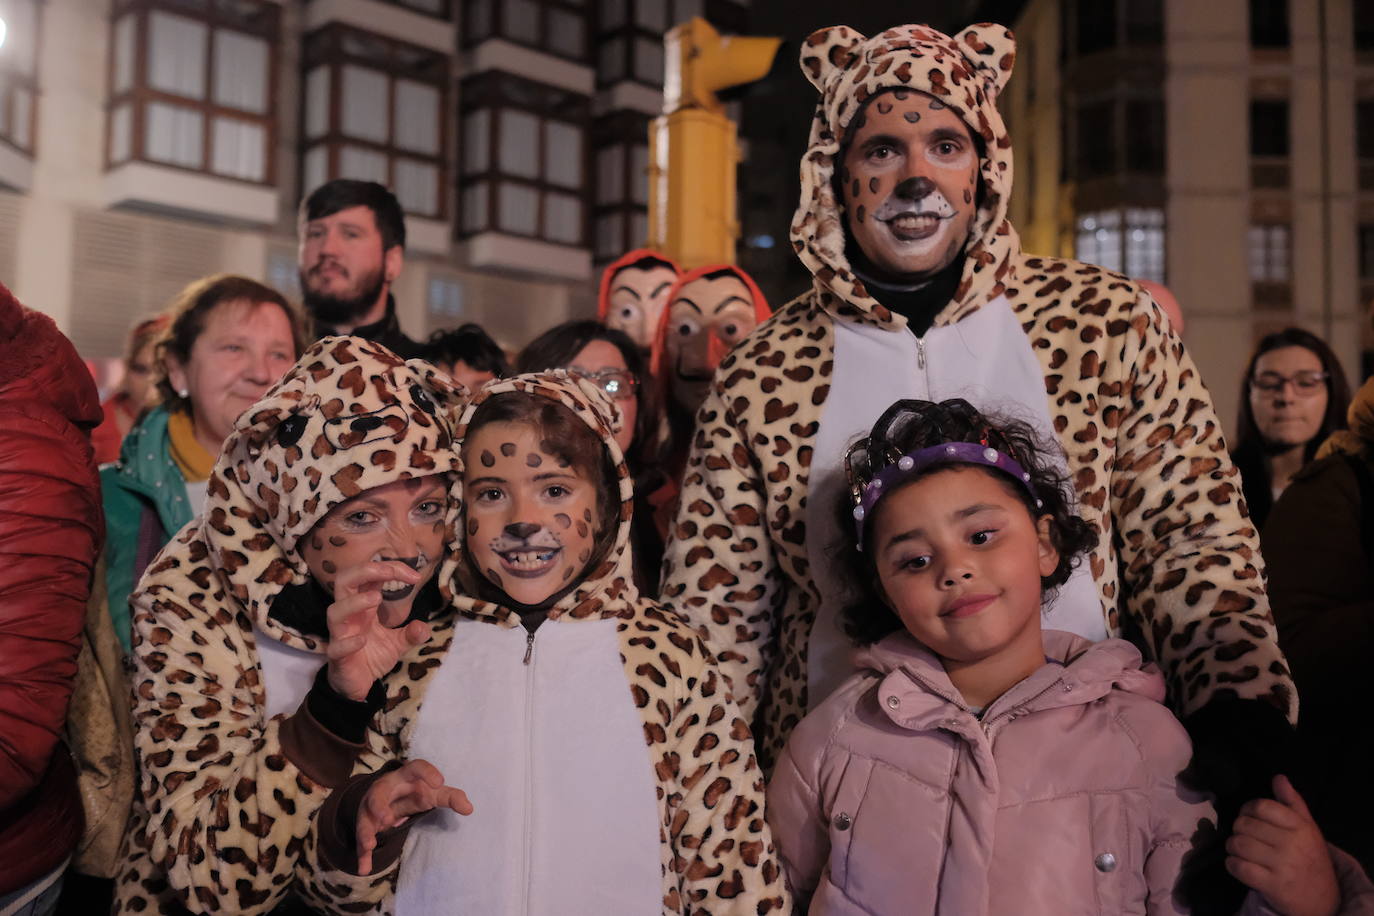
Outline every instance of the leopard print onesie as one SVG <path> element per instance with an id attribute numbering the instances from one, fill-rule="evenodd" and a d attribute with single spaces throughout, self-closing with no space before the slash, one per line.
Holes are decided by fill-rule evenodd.
<path id="1" fill-rule="evenodd" d="M 325 641 L 278 622 L 268 614 L 284 586 L 306 583 L 310 574 L 296 543 L 334 506 L 366 490 L 402 479 L 457 471 L 451 436 L 464 393 L 424 361 L 404 362 L 383 347 L 354 337 L 330 337 L 312 344 L 289 373 L 237 422 L 210 477 L 204 514 L 184 528 L 151 564 L 133 596 L 133 709 L 140 784 L 116 882 L 115 913 L 267 914 L 297 880 L 312 817 L 333 786 L 346 779 L 361 749 L 317 723 L 304 702 L 271 715 L 270 674 L 262 656 L 274 642 L 303 660 L 312 672 L 324 663 Z M 451 533 L 458 511 L 455 501 L 445 522 Z"/>
<path id="2" fill-rule="evenodd" d="M 867 98 L 884 91 L 898 101 L 918 90 L 944 103 L 981 139 L 979 202 L 958 287 L 923 340 L 908 340 L 913 363 L 949 366 L 964 360 L 976 319 L 1001 313 L 1025 334 L 1019 345 L 1034 373 L 1042 374 L 1047 421 L 1063 448 L 1082 514 L 1100 535 L 1088 563 L 1103 610 L 1103 632 L 1134 631 L 1165 673 L 1173 706 L 1183 716 L 1218 698 L 1263 699 L 1294 720 L 1297 702 L 1268 608 L 1257 535 L 1248 517 L 1210 397 L 1184 347 L 1148 294 L 1126 276 L 1073 260 L 1025 255 L 1006 216 L 1012 171 L 1011 141 L 994 102 L 1011 73 L 1015 47 L 1009 30 L 982 23 L 951 38 L 924 26 L 900 26 L 868 39 L 844 26 L 816 31 L 801 48 L 801 68 L 821 93 L 802 167 L 801 202 L 790 231 L 794 249 L 813 274 L 813 287 L 762 325 L 724 360 L 700 411 L 677 518 L 665 553 L 662 598 L 707 633 L 744 713 L 753 719 L 764 764 L 773 761 L 801 716 L 821 698 L 808 696 L 808 661 L 822 596 L 807 514 L 830 510 L 807 502 L 819 479 L 838 470 L 833 458 L 814 463 L 827 401 L 837 384 L 837 341 L 842 332 L 911 339 L 905 320 L 873 299 L 846 259 L 844 218 L 832 182 L 846 129 Z M 868 380 L 874 415 L 899 397 L 919 396 L 874 371 Z M 1035 398 L 1032 384 L 1019 391 L 989 391 L 980 406 Z"/>

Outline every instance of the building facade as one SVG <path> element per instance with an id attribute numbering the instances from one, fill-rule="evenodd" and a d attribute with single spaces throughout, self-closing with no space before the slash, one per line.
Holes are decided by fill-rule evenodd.
<path id="1" fill-rule="evenodd" d="M 53 315 L 87 358 L 117 357 L 133 321 L 164 306 L 186 282 L 210 272 L 230 271 L 256 277 L 296 295 L 296 208 L 302 195 L 332 177 L 372 179 L 391 186 L 407 213 L 407 264 L 395 288 L 401 324 L 413 337 L 466 321 L 477 321 L 512 349 L 559 321 L 593 313 L 597 265 L 644 241 L 647 207 L 647 122 L 662 106 L 663 31 L 689 15 L 707 15 L 723 30 L 742 30 L 746 7 L 734 0 L 9 0 L 3 4 L 8 37 L 0 47 L 0 278 L 26 302 Z"/>
<path id="2" fill-rule="evenodd" d="M 1355 385 L 1366 375 L 1374 334 L 1374 5 L 1357 0 L 1218 0 L 1204 5 L 1186 0 L 1030 0 L 1015 17 L 1019 60 L 1005 103 L 1016 155 L 1012 216 L 1027 250 L 1073 256 L 1168 285 L 1184 308 L 1187 345 L 1208 384 L 1227 432 L 1233 433 L 1242 373 L 1255 340 L 1288 325 L 1304 326 L 1331 342 Z"/>

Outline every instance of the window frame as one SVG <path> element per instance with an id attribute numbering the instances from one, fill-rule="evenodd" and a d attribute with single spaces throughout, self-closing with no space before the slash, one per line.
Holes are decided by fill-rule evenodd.
<path id="1" fill-rule="evenodd" d="M 32 158 L 36 155 L 37 141 L 37 114 L 40 98 L 38 79 L 38 64 L 42 54 L 44 31 L 43 24 L 45 3 L 40 0 L 20 0 L 32 8 L 34 28 L 30 71 L 26 73 L 5 64 L 0 64 L 0 91 L 4 96 L 3 109 L 12 119 L 17 92 L 26 91 L 29 96 L 29 105 L 27 130 L 28 142 L 25 146 L 16 140 L 10 123 L 6 124 L 6 130 L 0 130 L 0 141 L 22 155 Z"/>
<path id="2" fill-rule="evenodd" d="M 468 172 L 466 167 L 467 145 L 461 144 L 457 183 L 460 204 L 454 210 L 460 215 L 455 221 L 457 235 L 462 238 L 493 232 L 580 250 L 591 249 L 592 201 L 589 195 L 593 151 L 590 140 L 590 98 L 560 87 L 541 83 L 501 71 L 487 71 L 467 78 L 460 89 L 461 107 L 458 117 L 461 124 L 472 113 L 482 110 L 489 112 L 484 170 Z M 535 116 L 539 124 L 536 160 L 539 164 L 539 176 L 535 178 L 503 172 L 500 163 L 502 113 L 508 110 Z M 581 134 L 580 179 L 575 185 L 565 185 L 549 180 L 546 173 L 546 148 L 549 141 L 546 123 L 556 121 L 576 127 Z M 513 184 L 532 189 L 539 195 L 534 232 L 528 233 L 504 227 L 499 220 L 499 192 L 502 184 Z M 547 234 L 547 201 L 550 194 L 574 195 L 580 203 L 578 240 L 573 242 L 552 238 Z M 485 185 L 487 194 L 485 219 L 481 228 L 469 229 L 463 218 L 462 197 L 476 185 Z M 522 94 L 534 98 L 536 105 L 522 104 L 513 96 Z"/>
<path id="3" fill-rule="evenodd" d="M 504 28 L 509 7 L 503 0 L 468 0 L 462 6 L 461 41 L 463 49 L 470 49 L 490 39 L 499 39 L 581 65 L 595 67 L 593 52 L 598 42 L 594 29 L 596 19 L 589 7 L 597 0 L 526 0 L 538 7 L 537 39 L 533 40 L 513 36 Z M 576 15 L 583 20 L 583 48 L 581 54 L 574 55 L 553 47 L 550 41 L 550 9 Z M 480 34 L 472 25 L 473 18 L 483 6 L 490 13 L 489 31 Z"/>
<path id="4" fill-rule="evenodd" d="M 1290 49 L 1292 40 L 1292 11 L 1288 0 L 1247 0 L 1247 35 L 1251 50 L 1277 51 Z M 1275 18 L 1264 19 L 1256 16 L 1257 8 L 1263 4 L 1282 7 L 1281 23 Z M 1272 9 L 1265 12 L 1276 12 Z"/>
<path id="5" fill-rule="evenodd" d="M 1161 283 L 1168 282 L 1168 227 L 1165 209 L 1161 204 L 1140 205 L 1119 204 L 1092 211 L 1075 214 L 1073 226 L 1074 250 L 1073 257 L 1137 279 L 1146 279 Z M 1133 253 L 1131 234 L 1137 231 L 1157 232 L 1160 245 L 1158 275 L 1154 276 L 1133 261 L 1144 255 Z M 1105 263 L 1103 258 L 1087 259 L 1081 241 L 1084 233 L 1106 232 L 1115 236 L 1115 253 L 1117 266 Z M 1101 224 L 1088 227 L 1082 225 L 1088 219 Z"/>
<path id="6" fill-rule="evenodd" d="M 1285 220 L 1263 219 L 1251 219 L 1247 232 L 1247 271 L 1252 291 L 1252 300 L 1257 307 L 1270 310 L 1291 307 L 1293 274 L 1293 235 L 1291 223 Z M 1277 262 L 1272 256 L 1276 247 L 1270 234 L 1281 229 L 1284 249 L 1281 278 L 1276 279 L 1272 276 Z M 1267 234 L 1263 241 L 1264 260 L 1263 269 L 1264 276 L 1257 276 L 1254 259 L 1255 235 L 1257 231 Z"/>
<path id="7" fill-rule="evenodd" d="M 444 222 L 450 218 L 453 167 L 451 110 L 452 104 L 452 55 L 340 22 L 331 22 L 302 36 L 298 166 L 302 197 L 312 189 L 305 188 L 306 155 L 321 147 L 325 150 L 325 181 L 338 177 L 343 146 L 358 147 L 386 157 L 386 186 L 395 192 L 398 158 L 419 161 L 437 168 L 434 213 L 405 210 L 407 216 Z M 384 75 L 387 85 L 387 108 L 386 143 L 345 133 L 343 123 L 343 67 L 354 66 Z M 437 89 L 438 147 L 436 153 L 423 153 L 397 145 L 397 90 L 399 81 L 404 79 Z M 304 89 L 308 74 L 321 66 L 329 71 L 329 89 L 325 132 L 312 137 L 307 135 L 308 106 Z M 346 41 L 354 36 L 379 44 L 386 49 L 386 61 L 349 52 Z M 425 60 L 419 73 L 396 61 L 399 54 L 410 54 Z"/>
<path id="8" fill-rule="evenodd" d="M 282 43 L 282 7 L 269 0 L 256 0 L 269 23 L 253 30 L 222 14 L 213 0 L 207 0 L 207 11 L 197 11 L 173 0 L 114 0 L 109 14 L 104 137 L 102 157 L 105 172 L 134 161 L 258 187 L 271 187 L 277 184 L 278 99 L 280 82 L 280 50 Z M 199 22 L 207 26 L 204 72 L 206 96 L 200 100 L 153 88 L 148 84 L 150 15 L 154 12 L 163 12 Z M 262 39 L 268 43 L 265 111 L 261 115 L 214 102 L 215 30 L 221 29 Z M 202 166 L 196 167 L 150 158 L 146 153 L 147 108 L 157 102 L 181 108 L 195 108 L 201 115 Z M 264 128 L 264 166 L 262 179 L 257 180 L 216 172 L 211 166 L 214 148 L 213 129 L 217 118 L 244 121 Z M 122 91 L 115 92 L 117 24 L 126 14 L 135 17 L 130 85 Z M 115 110 L 128 104 L 130 113 L 128 155 L 116 162 L 111 158 L 111 145 Z"/>
<path id="9" fill-rule="evenodd" d="M 662 91 L 662 73 L 657 81 L 645 81 L 636 75 L 634 52 L 636 41 L 642 39 L 662 45 L 666 31 L 686 20 L 684 14 L 700 15 L 712 24 L 721 34 L 741 33 L 745 31 L 747 15 L 743 7 L 731 0 L 663 0 L 666 8 L 664 31 L 657 32 L 639 23 L 634 15 L 635 0 L 609 0 L 621 4 L 622 21 L 611 27 L 602 27 L 601 4 L 608 0 L 598 0 L 597 30 L 593 44 L 597 49 L 613 41 L 618 42 L 622 54 L 620 76 L 613 79 L 603 79 L 599 55 L 590 61 L 596 72 L 596 87 L 601 89 L 623 82 L 628 82 Z M 699 13 L 683 9 L 687 4 L 701 8 Z"/>
<path id="10" fill-rule="evenodd" d="M 418 9 L 404 0 L 378 0 L 380 2 L 420 15 L 452 22 L 454 0 L 439 0 L 442 10 L 438 13 L 432 13 L 424 10 Z"/>
<path id="11" fill-rule="evenodd" d="M 594 262 L 603 263 L 635 248 L 643 247 L 647 239 L 633 239 L 634 217 L 641 217 L 647 224 L 649 188 L 647 176 L 650 116 L 639 112 L 623 110 L 599 119 L 593 127 L 592 198 L 592 224 L 590 244 Z M 619 186 L 603 199 L 600 165 L 602 154 L 613 149 L 620 160 Z M 614 248 L 618 250 L 608 256 L 599 249 L 600 227 L 604 219 L 615 219 L 617 226 Z M 634 147 L 643 147 L 646 172 L 642 179 L 645 201 L 641 203 L 635 200 Z"/>

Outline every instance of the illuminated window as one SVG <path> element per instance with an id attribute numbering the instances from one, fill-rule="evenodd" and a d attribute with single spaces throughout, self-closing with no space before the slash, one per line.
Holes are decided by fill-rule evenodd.
<path id="1" fill-rule="evenodd" d="M 584 96 L 503 73 L 488 72 L 466 81 L 463 87 L 463 151 L 460 188 L 461 208 L 460 232 L 465 236 L 493 230 L 578 247 L 586 245 L 587 130 L 590 114 L 589 100 Z"/>
<path id="2" fill-rule="evenodd" d="M 389 187 L 407 213 L 435 219 L 446 219 L 448 166 L 446 150 L 449 58 L 441 53 L 342 25 L 331 24 L 306 37 L 303 80 L 302 187 L 305 194 L 334 177 L 377 181 Z"/>
<path id="3" fill-rule="evenodd" d="M 112 59 L 106 158 L 109 168 L 130 160 L 142 160 L 265 185 L 273 182 L 272 148 L 275 131 L 276 60 L 280 34 L 280 5 L 261 0 L 115 0 L 111 32 Z"/>
<path id="4" fill-rule="evenodd" d="M 27 154 L 33 154 L 37 94 L 36 61 L 40 17 L 38 0 L 12 0 L 3 6 L 6 30 L 3 52 L 0 56 L 0 140 Z"/>
<path id="5" fill-rule="evenodd" d="M 1076 224 L 1075 256 L 1079 260 L 1123 273 L 1133 278 L 1164 282 L 1165 277 L 1166 255 L 1163 211 L 1157 208 L 1127 208 L 1123 211 L 1111 210 L 1080 215 Z"/>

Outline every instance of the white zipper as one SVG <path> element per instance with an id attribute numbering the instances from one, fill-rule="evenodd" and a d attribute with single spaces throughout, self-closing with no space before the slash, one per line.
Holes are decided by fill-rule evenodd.
<path id="1" fill-rule="evenodd" d="M 535 691 L 532 655 L 536 632 L 531 630 L 527 635 L 525 652 L 522 663 L 526 668 L 526 781 L 522 841 L 523 854 L 522 873 L 524 888 L 524 900 L 521 912 L 527 916 L 530 912 L 530 902 L 532 889 L 531 858 L 531 845 L 533 841 L 532 818 L 532 800 L 534 796 L 534 761 L 533 733 L 534 695 Z"/>

